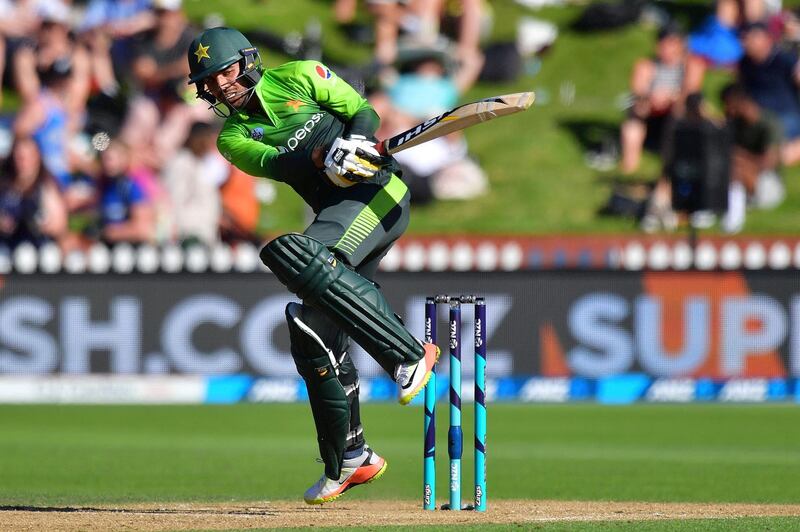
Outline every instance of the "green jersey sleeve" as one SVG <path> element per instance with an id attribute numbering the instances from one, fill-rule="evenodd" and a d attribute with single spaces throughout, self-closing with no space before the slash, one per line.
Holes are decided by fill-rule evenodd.
<path id="1" fill-rule="evenodd" d="M 321 63 L 313 61 L 298 61 L 294 75 L 296 81 L 319 105 L 338 117 L 345 125 L 345 136 L 354 134 L 372 138 L 380 123 L 379 117 L 367 100 L 362 96 L 350 85 Z"/>
<path id="2" fill-rule="evenodd" d="M 293 170 L 296 174 L 301 168 L 306 173 L 315 173 L 316 169 L 307 154 L 301 151 L 285 153 L 281 153 L 276 147 L 259 142 L 250 138 L 245 127 L 227 121 L 217 139 L 217 146 L 221 154 L 238 168 L 246 173 L 256 177 L 266 177 L 281 181 L 287 181 Z"/>

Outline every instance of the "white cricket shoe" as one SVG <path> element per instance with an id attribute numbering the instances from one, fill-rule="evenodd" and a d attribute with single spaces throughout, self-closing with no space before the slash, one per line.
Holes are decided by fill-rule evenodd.
<path id="1" fill-rule="evenodd" d="M 406 406 L 423 389 L 430 379 L 431 373 L 440 355 L 440 348 L 431 342 L 424 344 L 424 357 L 414 363 L 399 364 L 395 370 L 395 380 L 398 384 L 400 388 L 399 403 Z"/>
<path id="2" fill-rule="evenodd" d="M 358 457 L 344 460 L 341 469 L 340 478 L 336 480 L 328 478 L 325 474 L 312 486 L 304 493 L 304 501 L 309 504 L 321 504 L 335 500 L 351 487 L 369 483 L 381 477 L 388 467 L 386 460 L 375 453 L 372 449 L 365 445 L 362 454 Z"/>

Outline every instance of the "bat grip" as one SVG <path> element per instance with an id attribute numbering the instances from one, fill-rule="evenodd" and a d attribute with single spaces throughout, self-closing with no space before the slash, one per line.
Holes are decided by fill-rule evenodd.
<path id="1" fill-rule="evenodd" d="M 376 143 L 374 147 L 379 154 L 383 156 L 388 155 L 387 151 L 386 150 L 386 145 L 385 141 L 381 141 L 381 142 Z"/>

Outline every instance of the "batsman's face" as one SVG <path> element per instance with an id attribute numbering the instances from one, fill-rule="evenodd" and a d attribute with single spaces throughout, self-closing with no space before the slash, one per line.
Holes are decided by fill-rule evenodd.
<path id="1" fill-rule="evenodd" d="M 228 103 L 232 108 L 239 109 L 247 101 L 246 97 L 248 90 L 238 79 L 240 74 L 240 64 L 237 62 L 224 69 L 213 74 L 207 77 L 204 82 L 208 90 L 218 101 Z"/>

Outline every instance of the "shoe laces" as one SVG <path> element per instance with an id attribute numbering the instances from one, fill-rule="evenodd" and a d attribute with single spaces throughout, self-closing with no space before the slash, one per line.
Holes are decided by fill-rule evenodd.
<path id="1" fill-rule="evenodd" d="M 413 369 L 420 361 L 416 361 L 411 363 L 400 364 L 396 367 L 395 376 L 395 380 L 399 385 L 403 386 L 407 384 L 410 377 L 413 373 Z"/>

